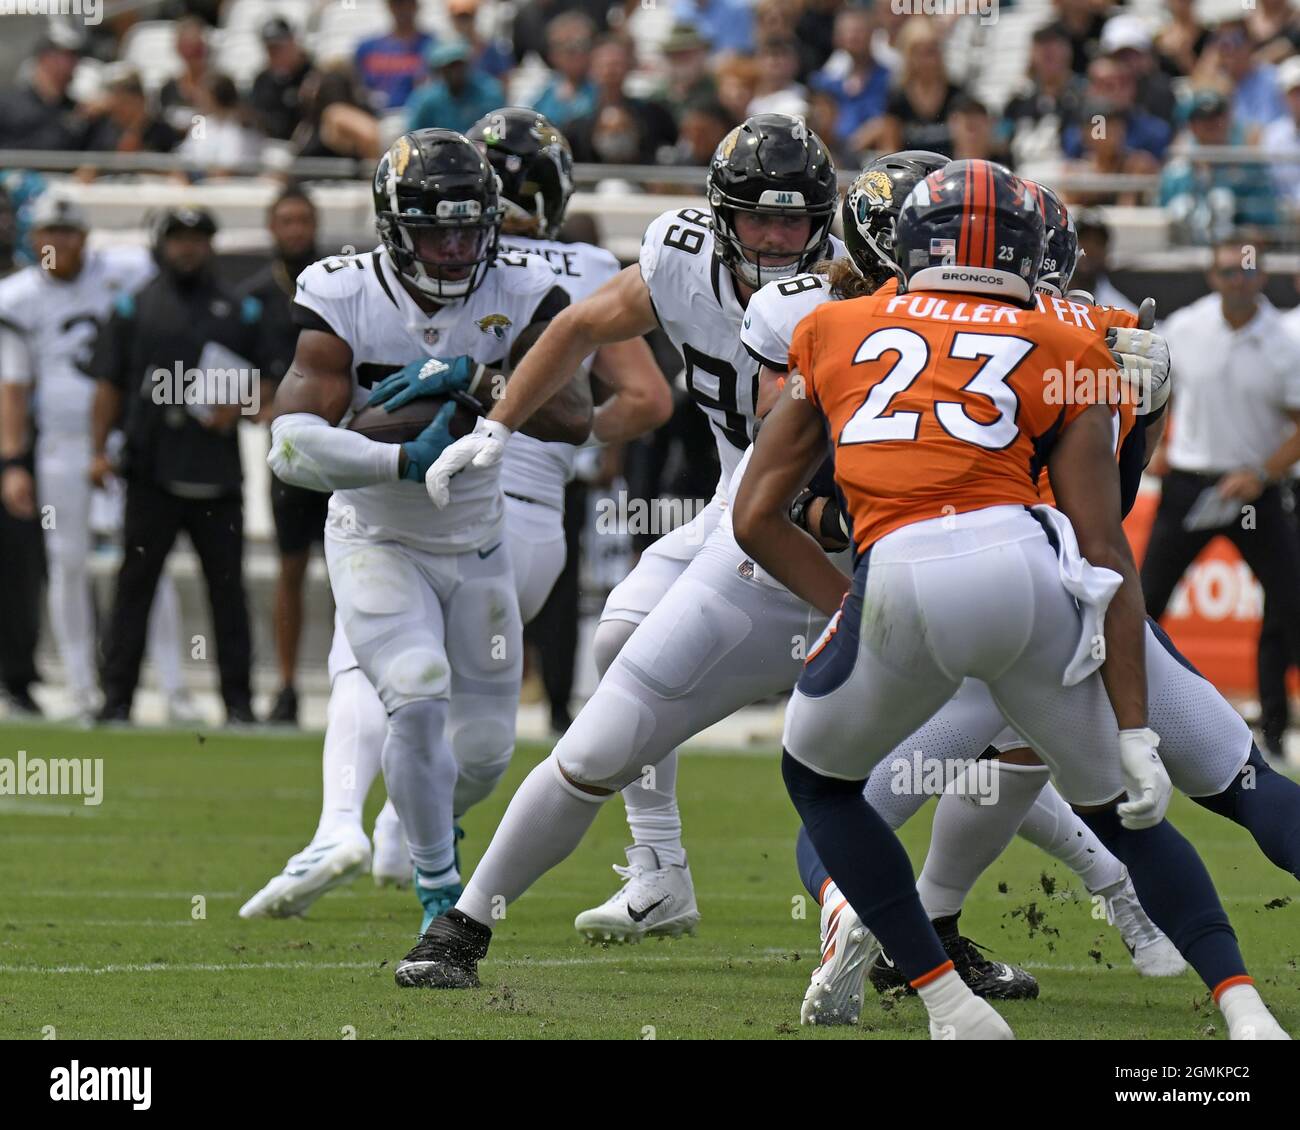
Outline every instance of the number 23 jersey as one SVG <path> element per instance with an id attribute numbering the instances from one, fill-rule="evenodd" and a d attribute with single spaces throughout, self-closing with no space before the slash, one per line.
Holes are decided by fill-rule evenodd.
<path id="1" fill-rule="evenodd" d="M 752 438 L 758 389 L 758 365 L 740 340 L 745 311 L 737 295 L 733 278 L 714 253 L 714 243 L 709 214 L 688 208 L 664 213 L 649 225 L 642 240 L 638 265 L 660 324 L 684 360 L 684 379 L 688 393 L 707 417 L 717 445 L 721 469 L 721 487 L 725 490 Z M 843 245 L 833 238 L 827 252 L 832 259 L 843 254 Z"/>

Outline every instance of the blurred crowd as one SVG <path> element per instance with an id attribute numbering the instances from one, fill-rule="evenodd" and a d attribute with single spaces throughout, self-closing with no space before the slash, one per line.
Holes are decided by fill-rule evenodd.
<path id="1" fill-rule="evenodd" d="M 847 169 L 873 151 L 921 147 L 960 157 L 990 157 L 1064 184 L 1075 203 L 1160 203 L 1188 241 L 1206 243 L 1242 224 L 1274 228 L 1300 203 L 1300 163 L 1234 159 L 1230 148 L 1295 149 L 1300 107 L 1300 19 L 1289 0 L 1252 0 L 1237 17 L 1206 25 L 1192 0 L 1169 0 L 1158 24 L 1102 0 L 1055 0 L 1031 35 L 1023 80 L 1001 105 L 990 105 L 974 92 L 1011 42 L 967 4 L 963 15 L 922 14 L 921 5 L 892 0 L 672 0 L 672 26 L 652 40 L 637 32 L 642 0 L 446 0 L 440 35 L 426 30 L 417 0 L 387 0 L 388 30 L 350 45 L 351 54 L 313 58 L 308 31 L 272 14 L 259 27 L 266 64 L 242 86 L 215 64 L 211 43 L 233 1 L 187 0 L 175 23 L 173 76 L 152 89 L 120 53 L 130 26 L 109 20 L 90 41 L 57 26 L 40 43 L 16 84 L 0 92 L 0 148 L 178 153 L 195 179 L 259 163 L 270 146 L 293 156 L 374 159 L 401 129 L 438 125 L 463 129 L 488 110 L 506 103 L 534 105 L 567 132 L 578 162 L 615 165 L 702 166 L 728 130 L 754 112 L 802 113 Z M 108 61 L 93 97 L 72 97 L 78 59 L 90 52 Z M 1006 0 L 993 10 L 1000 17 L 1016 9 Z M 80 175 L 96 175 L 90 156 Z"/>

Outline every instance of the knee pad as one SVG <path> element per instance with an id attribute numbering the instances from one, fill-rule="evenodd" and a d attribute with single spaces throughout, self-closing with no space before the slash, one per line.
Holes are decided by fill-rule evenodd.
<path id="1" fill-rule="evenodd" d="M 401 707 L 422 700 L 443 700 L 444 707 L 449 692 L 450 674 L 445 654 L 434 648 L 417 644 L 398 651 L 390 658 L 383 656 L 379 665 L 381 673 L 375 687 L 390 715 Z"/>
<path id="2" fill-rule="evenodd" d="M 593 637 L 593 657 L 599 677 L 603 677 L 635 630 L 638 625 L 622 619 L 612 619 L 599 622 Z"/>
<path id="3" fill-rule="evenodd" d="M 440 768 L 444 763 L 451 771 L 445 784 L 449 790 L 453 785 L 456 768 L 454 757 L 450 756 L 445 734 L 447 704 L 445 700 L 423 699 L 406 704 L 393 710 L 388 719 L 388 731 L 382 754 L 382 766 L 386 782 L 394 770 L 401 772 L 401 762 L 426 760 Z"/>
<path id="4" fill-rule="evenodd" d="M 515 733 L 513 724 L 496 718 L 479 718 L 461 724 L 452 729 L 450 741 L 459 772 L 455 793 L 454 812 L 458 818 L 471 807 L 489 795 L 508 768 L 513 753 Z"/>
<path id="5" fill-rule="evenodd" d="M 655 726 L 655 717 L 649 705 L 604 682 L 554 748 L 553 756 L 569 780 L 587 786 L 618 791 L 640 776 L 644 768 L 647 748 Z"/>

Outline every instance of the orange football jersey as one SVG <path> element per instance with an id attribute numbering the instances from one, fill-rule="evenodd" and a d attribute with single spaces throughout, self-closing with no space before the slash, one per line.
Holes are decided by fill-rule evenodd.
<path id="1" fill-rule="evenodd" d="M 1090 405 L 1053 396 L 1075 371 L 1113 369 L 1113 361 L 1090 315 L 1069 321 L 1053 313 L 977 296 L 932 292 L 887 295 L 879 292 L 864 298 L 822 304 L 799 324 L 790 348 L 791 367 L 803 375 L 809 396 L 827 418 L 834 448 L 836 479 L 849 505 L 859 552 L 889 532 L 917 521 L 1004 504 L 1034 505 L 1040 502 L 1036 479 L 1049 441 Z"/>

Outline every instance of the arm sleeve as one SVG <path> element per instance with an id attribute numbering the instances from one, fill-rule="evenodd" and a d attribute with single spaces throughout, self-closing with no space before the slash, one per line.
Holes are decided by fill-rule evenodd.
<path id="1" fill-rule="evenodd" d="M 276 418 L 271 425 L 272 444 L 267 461 L 274 474 L 285 483 L 322 492 L 356 488 L 398 481 L 400 445 L 376 442 L 358 432 L 332 426 L 324 418 L 308 413 L 291 413 Z"/>

